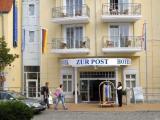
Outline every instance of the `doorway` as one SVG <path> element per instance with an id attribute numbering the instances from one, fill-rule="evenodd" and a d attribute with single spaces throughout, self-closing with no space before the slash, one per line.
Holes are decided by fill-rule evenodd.
<path id="1" fill-rule="evenodd" d="M 38 85 L 37 80 L 27 80 L 27 97 L 36 97 L 34 98 L 38 97 L 38 93 L 37 95 L 38 91 L 38 86 L 37 88 Z"/>
<path id="2" fill-rule="evenodd" d="M 99 93 L 99 84 L 103 81 L 105 80 L 90 80 L 89 83 L 90 87 L 89 91 L 89 95 L 90 101 L 99 101 L 100 96 Z M 102 89 L 101 88 L 101 90 L 102 90 Z M 102 93 L 102 92 L 101 91 L 101 93 Z M 101 94 L 101 96 L 102 96 L 102 95 Z"/>
<path id="3" fill-rule="evenodd" d="M 103 81 L 105 80 L 100 80 L 96 79 L 98 80 L 80 80 L 80 90 L 81 100 L 84 102 L 95 102 L 99 101 L 100 96 L 99 93 L 99 84 Z M 102 87 L 101 90 L 102 92 Z M 102 93 L 101 96 L 102 98 Z"/>

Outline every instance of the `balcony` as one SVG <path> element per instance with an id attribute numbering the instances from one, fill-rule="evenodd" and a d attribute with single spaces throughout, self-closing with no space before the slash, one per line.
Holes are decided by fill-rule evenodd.
<path id="1" fill-rule="evenodd" d="M 102 51 L 104 53 L 133 53 L 142 51 L 143 41 L 141 36 L 112 36 L 106 37 L 105 35 L 102 39 L 102 46 L 103 44 Z"/>
<path id="2" fill-rule="evenodd" d="M 52 22 L 59 24 L 67 24 L 82 23 L 87 23 L 89 22 L 90 10 L 88 6 L 86 5 L 80 5 L 78 6 L 67 6 L 57 7 L 52 9 Z"/>
<path id="3" fill-rule="evenodd" d="M 53 53 L 60 54 L 88 54 L 90 51 L 90 42 L 88 38 L 89 37 L 85 37 L 77 39 L 69 38 L 54 38 L 52 41 L 52 48 L 51 52 Z"/>
<path id="4" fill-rule="evenodd" d="M 141 17 L 141 4 L 133 3 L 117 3 L 113 4 L 112 3 L 108 4 L 103 4 L 102 9 L 102 21 L 105 22 L 134 22 L 140 19 L 141 19 L 142 15 Z"/>

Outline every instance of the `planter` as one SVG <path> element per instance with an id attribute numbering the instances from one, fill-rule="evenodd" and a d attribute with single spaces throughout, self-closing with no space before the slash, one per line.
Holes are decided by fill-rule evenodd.
<path id="1" fill-rule="evenodd" d="M 122 103 L 126 105 L 127 105 L 127 96 L 126 95 L 122 95 Z"/>

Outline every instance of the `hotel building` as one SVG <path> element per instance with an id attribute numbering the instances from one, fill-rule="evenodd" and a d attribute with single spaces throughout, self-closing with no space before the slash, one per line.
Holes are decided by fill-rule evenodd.
<path id="1" fill-rule="evenodd" d="M 146 100 L 158 100 L 160 91 L 160 63 L 159 65 L 160 56 L 159 52 L 160 44 L 159 40 L 160 36 L 159 32 L 160 30 L 159 19 L 160 13 L 157 12 L 160 2 L 159 0 L 22 0 L 22 65 L 23 77 L 22 81 L 15 80 L 27 97 L 40 97 L 40 87 L 44 85 L 45 82 L 49 82 L 50 91 L 54 91 L 62 82 L 67 101 L 78 103 L 79 98 L 81 102 L 90 102 L 99 101 L 99 84 L 103 81 L 109 81 L 113 83 L 114 87 L 116 87 L 119 80 L 123 85 L 123 89 L 131 89 L 139 86 L 143 88 L 144 98 Z M 16 71 L 16 75 L 20 74 Z"/>

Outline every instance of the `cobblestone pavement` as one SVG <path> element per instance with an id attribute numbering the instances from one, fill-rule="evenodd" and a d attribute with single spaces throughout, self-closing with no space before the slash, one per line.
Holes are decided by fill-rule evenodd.
<path id="1" fill-rule="evenodd" d="M 47 110 L 38 115 L 34 116 L 33 120 L 160 120 L 160 111 L 143 111 L 121 112 L 83 112 L 79 112 L 63 111 L 59 111 Z"/>

